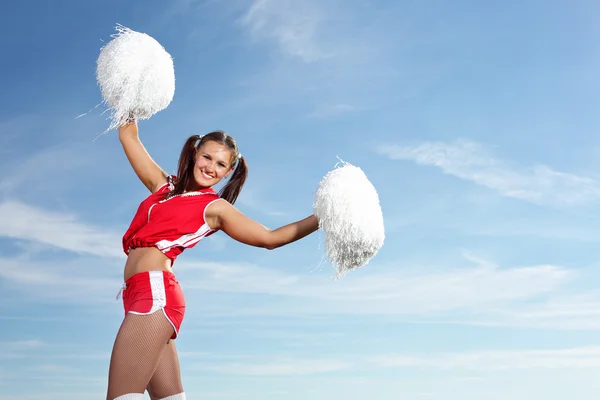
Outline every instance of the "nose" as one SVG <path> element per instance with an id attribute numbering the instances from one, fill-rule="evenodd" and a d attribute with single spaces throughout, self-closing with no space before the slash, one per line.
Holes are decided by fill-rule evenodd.
<path id="1" fill-rule="evenodd" d="M 212 161 L 205 164 L 205 169 L 209 172 L 214 172 L 215 168 L 214 161 L 213 163 Z"/>

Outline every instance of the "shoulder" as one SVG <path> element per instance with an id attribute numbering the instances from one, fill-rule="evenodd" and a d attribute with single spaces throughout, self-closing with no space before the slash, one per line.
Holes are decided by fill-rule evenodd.
<path id="1" fill-rule="evenodd" d="M 233 207 L 230 203 L 223 199 L 217 198 L 209 203 L 204 210 L 204 221 L 214 230 L 218 230 L 221 226 L 221 222 L 224 216 L 228 215 Z"/>
<path id="2" fill-rule="evenodd" d="M 208 204 L 206 208 L 205 213 L 207 217 L 218 217 L 229 211 L 233 207 L 230 203 L 225 200 L 221 198 L 218 198 Z"/>

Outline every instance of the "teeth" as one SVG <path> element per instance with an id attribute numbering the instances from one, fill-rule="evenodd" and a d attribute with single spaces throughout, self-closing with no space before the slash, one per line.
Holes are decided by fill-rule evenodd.
<path id="1" fill-rule="evenodd" d="M 212 179 L 212 177 L 211 176 L 206 174 L 207 173 L 202 172 L 202 173 L 204 176 L 204 177 L 208 179 Z"/>

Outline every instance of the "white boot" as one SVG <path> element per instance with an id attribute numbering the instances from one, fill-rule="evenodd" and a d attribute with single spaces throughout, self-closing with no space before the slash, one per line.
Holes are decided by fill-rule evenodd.
<path id="1" fill-rule="evenodd" d="M 186 396 L 184 392 L 177 394 L 160 399 L 158 400 L 186 400 Z"/>
<path id="2" fill-rule="evenodd" d="M 144 394 L 136 393 L 129 393 L 131 394 L 126 394 L 118 397 L 113 400 L 143 400 L 144 396 Z"/>

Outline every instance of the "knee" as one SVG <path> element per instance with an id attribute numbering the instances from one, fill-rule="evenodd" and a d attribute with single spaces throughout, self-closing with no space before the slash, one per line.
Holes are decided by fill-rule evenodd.
<path id="1" fill-rule="evenodd" d="M 152 384 L 149 384 L 146 389 L 149 396 L 151 400 L 161 400 L 162 397 L 160 395 L 154 388 Z"/>
<path id="2" fill-rule="evenodd" d="M 149 386 L 147 389 L 148 394 L 151 400 L 161 400 L 161 398 L 159 394 Z"/>

